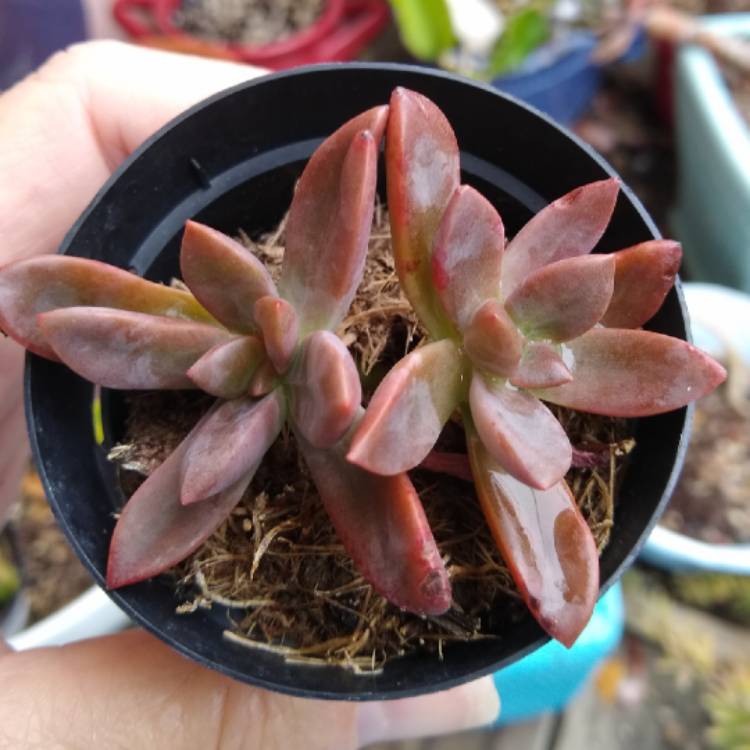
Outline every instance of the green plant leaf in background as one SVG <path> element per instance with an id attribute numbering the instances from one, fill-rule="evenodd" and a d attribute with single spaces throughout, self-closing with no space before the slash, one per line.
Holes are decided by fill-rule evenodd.
<path id="1" fill-rule="evenodd" d="M 750 746 L 750 666 L 739 664 L 718 679 L 714 685 L 710 687 L 707 695 L 704 699 L 704 704 L 710 716 L 711 724 L 707 735 L 712 746 L 721 750 L 747 750 Z"/>
<path id="2" fill-rule="evenodd" d="M 0 606 L 4 606 L 14 595 L 20 587 L 21 583 L 18 571 L 6 557 L 0 552 Z"/>
<path id="3" fill-rule="evenodd" d="M 550 25 L 545 15 L 537 9 L 527 8 L 509 17 L 504 31 L 493 50 L 487 72 L 490 79 L 507 72 L 518 66 L 532 51 L 547 40 L 550 35 Z"/>
<path id="4" fill-rule="evenodd" d="M 390 0 L 394 16 L 403 44 L 414 57 L 427 61 L 434 61 L 445 51 L 455 46 L 456 40 L 445 0 Z"/>

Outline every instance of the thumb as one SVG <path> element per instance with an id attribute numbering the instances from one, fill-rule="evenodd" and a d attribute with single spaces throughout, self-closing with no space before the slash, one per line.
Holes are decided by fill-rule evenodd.
<path id="1" fill-rule="evenodd" d="M 0 655 L 0 746 L 24 750 L 33 747 L 102 747 L 121 748 L 144 747 L 167 750 L 213 747 L 223 750 L 301 748 L 308 750 L 350 750 L 374 742 L 455 731 L 489 722 L 497 715 L 498 699 L 490 678 L 434 695 L 381 703 L 361 704 L 308 700 L 276 694 L 241 684 L 186 660 L 143 631 L 133 630 L 121 634 L 62 647 Z"/>

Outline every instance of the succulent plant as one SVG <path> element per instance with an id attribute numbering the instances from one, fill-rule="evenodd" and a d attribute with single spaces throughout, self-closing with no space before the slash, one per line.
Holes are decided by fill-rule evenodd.
<path id="1" fill-rule="evenodd" d="M 240 500 L 266 452 L 288 422 L 339 537 L 363 576 L 392 602 L 420 614 L 444 612 L 451 602 L 450 582 L 414 487 L 406 474 L 374 475 L 346 461 L 351 431 L 362 415 L 359 373 L 347 349 L 334 333 L 349 307 L 363 271 L 374 206 L 378 150 L 389 114 L 385 105 L 356 116 L 323 142 L 309 161 L 296 188 L 287 221 L 285 254 L 278 288 L 260 261 L 235 240 L 199 223 L 187 222 L 179 258 L 183 280 L 191 292 L 156 284 L 103 263 L 77 257 L 49 256 L 17 262 L 0 270 L 0 326 L 35 354 L 64 363 L 85 379 L 113 389 L 201 389 L 218 399 L 196 426 L 129 499 L 114 528 L 107 568 L 107 585 L 113 589 L 155 576 L 189 555 L 221 524 Z"/>
<path id="2" fill-rule="evenodd" d="M 387 194 L 397 272 L 404 291 L 433 340 L 400 360 L 378 386 L 352 438 L 348 459 L 369 471 L 386 476 L 409 470 L 427 458 L 448 419 L 460 412 L 476 491 L 492 534 L 531 612 L 545 630 L 568 647 L 587 623 L 598 593 L 599 565 L 593 537 L 564 479 L 573 455 L 567 435 L 544 401 L 605 416 L 638 417 L 671 411 L 712 391 L 726 376 L 722 367 L 686 341 L 639 329 L 660 307 L 675 278 L 682 254 L 679 244 L 666 240 L 649 241 L 611 254 L 591 254 L 608 225 L 620 187 L 614 178 L 585 185 L 552 202 L 530 220 L 506 246 L 503 222 L 494 207 L 472 187 L 460 185 L 459 149 L 451 125 L 433 102 L 416 93 L 398 88 L 392 95 L 386 138 Z"/>
<path id="3" fill-rule="evenodd" d="M 415 489 L 405 472 L 427 459 L 447 420 L 458 414 L 464 423 L 471 473 L 488 525 L 532 614 L 551 635 L 570 646 L 588 621 L 598 592 L 598 557 L 593 538 L 563 478 L 571 463 L 571 442 L 544 402 L 612 416 L 640 416 L 672 410 L 707 393 L 725 377 L 722 367 L 686 342 L 638 329 L 656 312 L 674 281 L 681 254 L 678 243 L 654 240 L 608 255 L 590 254 L 607 227 L 619 190 L 615 179 L 585 185 L 552 203 L 531 220 L 506 247 L 503 224 L 494 207 L 474 189 L 459 184 L 459 153 L 454 133 L 440 109 L 420 94 L 397 88 L 389 106 L 376 107 L 350 120 L 318 147 L 301 176 L 288 215 L 284 261 L 278 288 L 260 262 L 232 238 L 192 221 L 185 226 L 180 257 L 182 277 L 190 292 L 150 282 L 122 270 L 85 258 L 53 256 L 17 262 L 0 270 L 0 327 L 35 354 L 61 361 L 85 378 L 106 387 L 126 389 L 201 389 L 218 399 L 183 441 L 130 498 L 117 522 L 110 548 L 106 582 L 114 589 L 160 573 L 189 555 L 222 523 L 242 497 L 264 455 L 288 423 L 340 539 L 363 576 L 392 603 L 418 614 L 441 614 L 452 604 L 450 582 Z M 385 132 L 388 201 L 396 266 L 403 289 L 433 339 L 399 361 L 381 382 L 364 413 L 357 365 L 334 331 L 344 317 L 362 276 L 376 188 L 378 146 Z"/>

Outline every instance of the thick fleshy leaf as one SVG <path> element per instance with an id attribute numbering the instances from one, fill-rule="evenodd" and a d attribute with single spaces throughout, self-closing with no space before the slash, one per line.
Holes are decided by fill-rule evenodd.
<path id="1" fill-rule="evenodd" d="M 669 240 L 651 240 L 617 252 L 612 254 L 616 263 L 615 272 L 614 293 L 608 309 L 602 320 L 607 327 L 618 328 L 638 328 L 648 321 L 660 308 L 667 294 L 673 285 L 682 259 L 682 251 L 680 243 Z"/>
<path id="2" fill-rule="evenodd" d="M 517 369 L 510 378 L 511 384 L 517 387 L 527 389 L 534 389 L 554 387 L 571 381 L 573 377 L 557 350 L 555 346 L 542 342 L 527 342 L 520 362 Z"/>
<path id="3" fill-rule="evenodd" d="M 255 371 L 250 381 L 248 394 L 254 398 L 258 398 L 271 392 L 279 382 L 279 378 L 273 365 L 268 359 L 263 360 Z"/>
<path id="4" fill-rule="evenodd" d="M 45 340 L 37 324 L 37 315 L 55 309 L 76 306 L 100 306 L 196 321 L 215 325 L 217 323 L 190 293 L 148 281 L 129 272 L 97 261 L 69 256 L 51 255 L 15 262 L 0 269 L 0 328 L 31 351 L 49 359 L 57 360 L 55 353 Z"/>
<path id="5" fill-rule="evenodd" d="M 614 177 L 579 187 L 545 207 L 524 226 L 507 247 L 504 255 L 502 285 L 503 295 L 507 298 L 520 283 L 536 270 L 548 264 L 567 258 L 588 254 L 596 245 L 606 229 L 613 212 L 619 190 L 619 183 Z"/>
<path id="6" fill-rule="evenodd" d="M 303 334 L 318 329 L 334 329 L 346 314 L 362 275 L 371 227 L 377 176 L 377 153 L 388 116 L 388 106 L 370 109 L 346 123 L 320 145 L 308 162 L 298 183 L 291 206 L 285 232 L 286 246 L 281 279 L 279 285 L 283 297 L 292 303 L 299 316 Z"/>
<path id="7" fill-rule="evenodd" d="M 500 377 L 506 377 L 515 372 L 521 358 L 524 339 L 514 322 L 509 317 L 502 303 L 496 299 L 490 299 L 479 307 L 465 331 L 463 341 L 465 352 L 476 366 Z"/>
<path id="8" fill-rule="evenodd" d="M 561 481 L 546 490 L 537 490 L 522 483 L 504 471 L 489 455 L 476 435 L 470 435 L 467 442 L 477 491 L 484 514 L 496 543 L 531 613 L 547 633 L 568 647 L 572 646 L 589 620 L 597 597 L 599 586 L 599 561 L 594 539 L 565 482 Z"/>
<path id="9" fill-rule="evenodd" d="M 478 307 L 487 299 L 499 297 L 502 255 L 505 241 L 503 223 L 495 208 L 474 188 L 462 185 L 456 191 L 448 204 L 436 235 L 432 258 L 432 279 L 439 298 L 448 315 L 460 329 L 465 329 Z"/>
<path id="10" fill-rule="evenodd" d="M 563 428 L 548 408 L 536 398 L 530 394 L 505 385 L 490 386 L 481 375 L 475 373 L 472 378 L 470 393 L 471 412 L 477 432 L 490 455 L 512 476 L 531 487 L 542 490 L 550 488 L 564 477 L 570 466 L 572 457 L 572 447 Z"/>
<path id="11" fill-rule="evenodd" d="M 183 279 L 198 300 L 220 321 L 230 329 L 247 333 L 254 331 L 253 305 L 256 300 L 267 295 L 276 296 L 276 288 L 264 265 L 247 249 L 234 239 L 208 226 L 192 221 L 187 221 L 183 235 L 180 258 L 180 266 Z"/>
<path id="12" fill-rule="evenodd" d="M 383 475 L 394 475 L 417 466 L 428 454 L 437 440 L 443 427 L 465 395 L 465 362 L 457 346 L 451 340 L 445 339 L 419 348 L 400 360 L 381 382 L 371 400 L 364 416 L 354 434 L 348 460 L 372 472 Z"/>
<path id="13" fill-rule="evenodd" d="M 596 328 L 563 346 L 563 359 L 573 375 L 573 380 L 565 385 L 537 391 L 538 396 L 548 401 L 582 411 L 613 416 L 631 417 L 652 415 L 674 410 L 706 395 L 715 389 L 727 377 L 724 368 L 702 351 L 684 341 L 661 334 L 639 330 Z"/>
<path id="14" fill-rule="evenodd" d="M 189 379 L 200 389 L 210 394 L 223 399 L 233 399 L 247 393 L 254 373 L 266 356 L 262 342 L 254 336 L 243 336 L 217 345 L 204 354 L 187 372 Z"/>
<path id="15" fill-rule="evenodd" d="M 169 457 L 149 477 L 133 495 L 125 506 L 117 523 L 111 540 L 107 568 L 107 588 L 114 589 L 138 582 L 159 574 L 186 558 L 210 536 L 234 509 L 250 482 L 257 467 L 253 467 L 232 486 L 211 499 L 187 507 L 180 504 L 181 468 L 185 453 L 194 433 L 203 425 L 203 419 Z"/>
<path id="16" fill-rule="evenodd" d="M 91 382 L 110 388 L 125 389 L 175 389 L 196 387 L 186 373 L 209 349 L 231 340 L 232 335 L 224 329 L 200 323 L 134 312 L 95 307 L 67 307 L 38 315 L 39 326 L 45 338 L 59 359 L 75 372 Z"/>
<path id="17" fill-rule="evenodd" d="M 361 403 L 361 385 L 356 365 L 344 344 L 336 335 L 326 331 L 315 331 L 303 341 L 301 353 L 288 376 L 288 381 L 291 386 L 291 415 L 294 426 L 305 439 L 316 448 L 326 448 L 337 442 L 349 428 Z"/>
<path id="18" fill-rule="evenodd" d="M 299 319 L 293 307 L 283 298 L 267 296 L 256 301 L 254 308 L 254 318 L 260 329 L 266 351 L 277 373 L 282 374 L 287 370 L 298 342 L 299 332 Z"/>
<path id="19" fill-rule="evenodd" d="M 280 432 L 285 418 L 285 401 L 281 391 L 277 389 L 258 401 L 246 397 L 224 402 L 217 406 L 193 435 L 182 462 L 181 502 L 186 505 L 211 498 L 231 486 L 259 463 Z"/>
<path id="20" fill-rule="evenodd" d="M 348 445 L 347 438 L 329 450 L 315 449 L 300 438 L 300 447 L 321 497 L 323 504 L 343 545 L 361 574 L 375 589 L 396 606 L 417 614 L 438 615 L 447 611 L 451 603 L 450 581 L 416 490 L 406 474 L 387 477 L 372 474 L 348 462 L 345 457 Z"/>
<path id="21" fill-rule="evenodd" d="M 549 264 L 530 274 L 505 301 L 506 310 L 528 337 L 539 339 L 550 339 L 554 341 L 566 341 L 581 335 L 599 322 L 606 311 L 612 297 L 614 282 L 615 261 L 612 255 L 589 255 L 581 257 L 569 258 Z"/>
<path id="22" fill-rule="evenodd" d="M 425 97 L 407 89 L 397 88 L 392 95 L 386 142 L 386 171 L 388 203 L 395 262 L 401 285 L 420 319 L 436 340 L 450 334 L 452 327 L 436 295 L 432 282 L 431 258 L 436 234 L 445 209 L 459 184 L 460 171 L 458 146 L 455 135 L 448 121 L 435 104 Z"/>

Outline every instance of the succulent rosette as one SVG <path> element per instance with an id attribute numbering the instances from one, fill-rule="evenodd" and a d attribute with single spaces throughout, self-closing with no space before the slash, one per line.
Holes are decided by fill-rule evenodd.
<path id="1" fill-rule="evenodd" d="M 181 275 L 190 292 L 147 281 L 119 268 L 77 257 L 49 256 L 14 263 L 0 270 L 0 326 L 35 354 L 62 362 L 87 380 L 114 389 L 200 389 L 218 399 L 171 455 L 146 480 L 126 503 L 113 532 L 107 569 L 107 585 L 113 589 L 157 575 L 188 556 L 212 534 L 240 501 L 264 456 L 288 423 L 337 533 L 362 575 L 393 603 L 421 614 L 444 612 L 451 603 L 450 583 L 416 491 L 406 474 L 374 475 L 345 460 L 352 428 L 361 417 L 361 385 L 355 362 L 334 332 L 348 310 L 363 272 L 373 213 L 379 145 L 388 119 L 388 106 L 380 106 L 355 117 L 322 143 L 309 161 L 296 188 L 285 231 L 285 253 L 278 287 L 258 259 L 237 241 L 207 226 L 188 221 L 183 236 L 180 257 Z"/>
<path id="2" fill-rule="evenodd" d="M 595 414 L 636 418 L 675 410 L 713 390 L 726 377 L 723 368 L 688 342 L 641 329 L 660 307 L 675 278 L 681 258 L 680 244 L 667 240 L 653 240 L 610 254 L 591 254 L 608 226 L 620 187 L 614 178 L 585 185 L 552 202 L 530 220 L 507 245 L 502 220 L 492 205 L 474 188 L 460 184 L 459 148 L 449 122 L 431 100 L 401 88 L 393 93 L 386 139 L 387 190 L 396 266 L 403 290 L 433 340 L 401 359 L 378 386 L 351 442 L 348 459 L 367 470 L 387 476 L 415 468 L 427 458 L 447 421 L 458 412 L 462 417 L 473 478 L 484 514 L 497 544 L 531 612 L 547 632 L 566 645 L 571 645 L 589 620 L 599 589 L 598 553 L 592 535 L 564 479 L 571 465 L 572 449 L 568 436 L 545 402 Z"/>
<path id="3" fill-rule="evenodd" d="M 473 481 L 490 530 L 532 614 L 554 638 L 571 645 L 589 619 L 599 588 L 598 556 L 593 537 L 564 479 L 571 464 L 571 442 L 546 403 L 609 416 L 638 417 L 674 410 L 714 389 L 726 375 L 719 365 L 687 342 L 640 329 L 661 305 L 675 278 L 682 253 L 677 242 L 654 240 L 610 254 L 591 254 L 608 226 L 620 188 L 613 178 L 582 186 L 545 207 L 507 245 L 502 220 L 492 205 L 474 189 L 460 184 L 459 148 L 449 123 L 434 103 L 414 92 L 396 88 L 389 103 L 354 117 L 323 142 L 308 162 L 295 191 L 285 229 L 285 252 L 278 284 L 253 254 L 227 235 L 195 222 L 186 223 L 180 255 L 181 276 L 189 291 L 157 284 L 97 261 L 69 256 L 48 256 L 18 262 L 0 269 L 0 327 L 35 354 L 63 363 L 91 382 L 114 389 L 200 389 L 217 399 L 195 427 L 128 500 L 116 524 L 108 558 L 107 585 L 115 589 L 157 575 L 190 555 L 219 527 L 243 497 L 262 459 L 288 425 L 340 540 L 362 575 L 393 604 L 421 615 L 438 615 L 451 607 L 451 584 L 416 491 L 406 472 L 427 459 L 449 418 L 462 419 Z M 359 372 L 349 352 L 334 332 L 347 313 L 363 273 L 374 207 L 379 143 L 385 134 L 387 201 L 400 284 L 431 339 L 396 363 L 362 410 Z"/>

